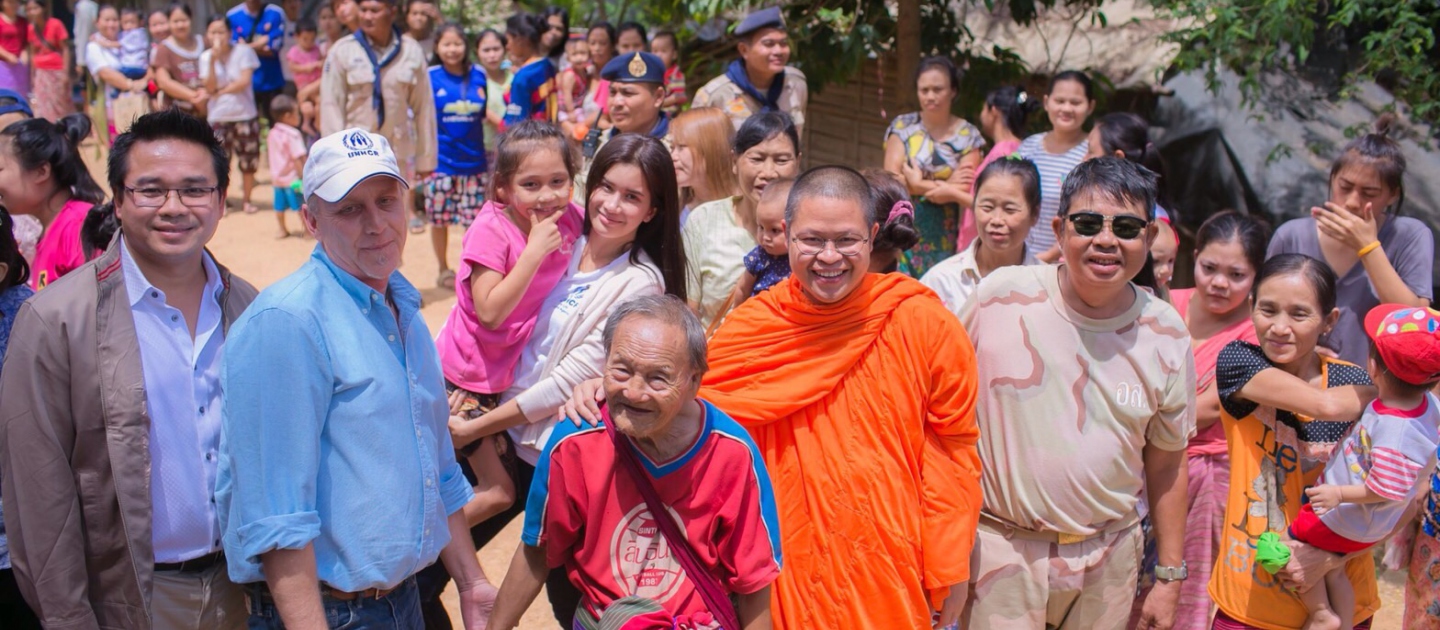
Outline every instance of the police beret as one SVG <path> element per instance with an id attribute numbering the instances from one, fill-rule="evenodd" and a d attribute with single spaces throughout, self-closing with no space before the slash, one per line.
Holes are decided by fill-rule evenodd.
<path id="1" fill-rule="evenodd" d="M 785 24 L 779 7 L 771 7 L 753 12 L 746 16 L 733 30 L 734 36 L 745 36 L 765 28 L 785 29 Z"/>
<path id="2" fill-rule="evenodd" d="M 636 52 L 617 56 L 608 62 L 601 71 L 601 78 L 610 82 L 629 83 L 643 83 L 664 84 L 665 65 L 658 56 L 647 52 Z"/>

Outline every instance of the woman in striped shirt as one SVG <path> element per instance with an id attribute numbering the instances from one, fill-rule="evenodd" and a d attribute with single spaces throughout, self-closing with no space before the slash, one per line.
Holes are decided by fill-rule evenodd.
<path id="1" fill-rule="evenodd" d="M 1074 167 L 1084 160 L 1089 148 L 1084 124 L 1095 108 L 1092 80 L 1082 72 L 1072 70 L 1061 72 L 1053 77 L 1044 100 L 1044 108 L 1053 130 L 1030 136 L 1023 141 L 1019 150 L 1021 155 L 1036 164 L 1041 177 L 1041 207 L 1037 229 L 1031 230 L 1027 240 L 1027 249 L 1044 262 L 1055 262 L 1059 256 L 1053 223 L 1058 211 L 1063 180 Z"/>

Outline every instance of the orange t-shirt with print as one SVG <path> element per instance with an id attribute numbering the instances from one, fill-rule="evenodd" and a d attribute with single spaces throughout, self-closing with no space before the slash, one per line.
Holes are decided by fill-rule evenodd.
<path id="1" fill-rule="evenodd" d="M 1284 533 L 1300 511 L 1305 489 L 1315 484 L 1336 445 L 1355 422 L 1319 420 L 1245 401 L 1234 395 L 1259 372 L 1272 366 L 1258 345 L 1234 340 L 1221 351 L 1215 372 L 1231 466 L 1231 483 L 1220 544 L 1209 584 L 1209 592 L 1219 609 L 1238 621 L 1267 630 L 1286 630 L 1302 626 L 1308 613 L 1296 594 L 1283 587 L 1278 578 L 1260 568 L 1254 559 L 1256 542 L 1263 532 Z M 1346 572 L 1356 595 L 1356 621 L 1368 620 L 1379 607 L 1373 558 L 1366 554 L 1347 563 Z M 1322 383 L 1324 388 L 1372 384 L 1367 372 L 1353 364 L 1322 357 Z"/>

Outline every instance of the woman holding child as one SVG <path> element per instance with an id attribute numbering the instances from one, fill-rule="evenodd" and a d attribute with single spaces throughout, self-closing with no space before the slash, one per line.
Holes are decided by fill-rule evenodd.
<path id="1" fill-rule="evenodd" d="M 631 134 L 618 136 L 599 150 L 586 180 L 584 219 L 576 239 L 564 225 L 577 207 L 556 218 L 551 208 L 565 206 L 576 162 L 571 144 L 553 124 L 526 121 L 501 138 L 491 182 L 492 196 L 467 234 L 458 275 L 460 284 L 472 283 L 472 292 L 460 291 L 461 301 L 440 334 L 441 358 L 448 379 L 465 389 L 456 395 L 451 426 L 453 440 L 486 484 L 512 487 L 507 497 L 479 487 L 475 506 L 465 507 L 477 545 L 489 541 L 524 509 L 524 500 L 514 501 L 515 492 L 528 490 L 535 466 L 553 428 L 556 414 L 578 383 L 600 376 L 604 354 L 600 329 L 613 306 L 633 297 L 663 293 L 685 296 L 685 261 L 678 227 L 679 195 L 670 154 L 658 140 Z M 507 327 L 510 359 L 501 364 L 495 343 L 466 352 L 464 333 L 456 334 L 473 317 L 482 329 Z M 570 628 L 579 595 L 561 571 L 553 573 L 547 589 L 560 626 Z M 445 579 L 433 568 L 422 576 L 422 606 L 428 618 L 443 615 L 443 607 L 436 608 Z M 528 307 L 497 319 L 500 284 L 528 280 L 519 292 Z M 500 232 L 511 233 L 509 248 L 519 248 L 511 265 L 489 253 L 497 247 L 480 248 L 478 240 L 498 238 Z M 528 247 L 542 253 L 547 272 L 542 277 L 532 262 L 515 259 Z M 518 144 L 508 135 L 527 127 L 545 127 L 530 141 Z M 495 468 L 487 460 L 499 454 L 505 477 L 494 482 L 482 471 Z M 528 208 L 530 217 L 513 217 L 510 208 Z M 532 177 L 541 183 L 533 194 L 527 184 Z M 557 271 L 548 266 L 557 255 L 561 265 Z"/>

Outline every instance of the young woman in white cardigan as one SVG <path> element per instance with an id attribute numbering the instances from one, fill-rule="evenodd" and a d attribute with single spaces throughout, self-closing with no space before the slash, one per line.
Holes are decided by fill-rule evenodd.
<path id="1" fill-rule="evenodd" d="M 680 199 L 671 155 L 659 141 L 636 133 L 616 136 L 599 151 L 586 178 L 587 221 L 565 276 L 550 293 L 541 309 L 541 316 L 516 368 L 514 385 L 502 395 L 502 405 L 479 418 L 467 421 L 452 415 L 450 427 L 455 448 L 463 449 L 490 435 L 501 435 L 499 447 L 517 493 L 528 492 L 536 463 L 558 419 L 555 415 L 578 383 L 602 376 L 604 357 L 601 336 L 604 323 L 614 306 L 635 297 L 666 293 L 685 299 L 685 259 L 679 225 Z M 551 603 L 561 627 L 571 628 L 579 594 L 560 571 L 553 571 L 547 585 Z M 422 608 L 428 620 L 445 612 L 438 598 L 448 580 L 438 563 L 420 575 Z M 495 516 L 470 524 L 477 547 L 490 540 L 523 510 L 525 501 L 512 498 L 512 506 Z"/>

